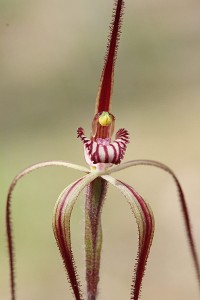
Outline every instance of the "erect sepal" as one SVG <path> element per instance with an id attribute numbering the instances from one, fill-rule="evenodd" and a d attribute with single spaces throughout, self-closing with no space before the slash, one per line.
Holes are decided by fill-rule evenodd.
<path id="1" fill-rule="evenodd" d="M 100 85 L 97 97 L 96 112 L 109 111 L 110 109 L 110 103 L 112 92 L 114 77 L 114 67 L 116 59 L 119 39 L 120 37 L 120 30 L 122 21 L 122 17 L 124 4 L 124 0 L 115 0 L 115 6 L 113 12 L 113 20 L 112 20 L 110 28 L 111 28 L 111 32 L 108 40 L 106 56 L 105 57 L 105 63 L 101 76 Z"/>
<path id="2" fill-rule="evenodd" d="M 138 256 L 136 261 L 135 270 L 131 287 L 131 299 L 138 300 L 140 293 L 143 278 L 146 264 L 152 241 L 154 233 L 154 219 L 153 214 L 150 207 L 138 193 L 130 186 L 126 184 L 119 180 L 117 180 L 110 176 L 104 175 L 102 177 L 117 188 L 124 195 L 131 207 L 131 209 L 134 214 L 138 226 L 139 236 Z"/>
<path id="3" fill-rule="evenodd" d="M 71 246 L 70 225 L 70 221 L 72 210 L 74 206 L 75 202 L 81 191 L 97 177 L 97 173 L 91 173 L 91 174 L 84 176 L 68 186 L 60 195 L 55 206 L 53 218 L 53 228 L 55 237 L 60 251 L 62 256 L 65 268 L 67 272 L 68 278 L 70 283 L 76 300 L 83 300 L 82 291 L 81 293 L 80 283 L 77 272 L 75 264 Z"/>

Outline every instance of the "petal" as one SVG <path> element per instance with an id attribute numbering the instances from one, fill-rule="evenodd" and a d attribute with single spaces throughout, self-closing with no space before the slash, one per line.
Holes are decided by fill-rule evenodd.
<path id="1" fill-rule="evenodd" d="M 133 282 L 131 288 L 131 299 L 136 300 L 139 298 L 142 282 L 143 277 L 144 275 L 145 267 L 150 249 L 154 233 L 154 219 L 153 214 L 150 207 L 138 193 L 130 186 L 126 184 L 107 175 L 104 175 L 103 178 L 113 185 L 119 190 L 120 190 L 125 197 L 128 201 L 131 207 L 131 209 L 135 216 L 138 227 L 139 235 L 139 239 L 138 256 L 135 268 L 135 272 L 133 278 Z"/>
<path id="2" fill-rule="evenodd" d="M 141 165 L 153 166 L 161 169 L 165 171 L 171 175 L 173 179 L 178 190 L 178 194 L 180 203 L 182 210 L 184 222 L 185 224 L 186 232 L 189 243 L 191 253 L 194 264 L 199 285 L 200 287 L 200 265 L 199 260 L 196 249 L 193 235 L 192 231 L 190 218 L 188 209 L 185 197 L 183 191 L 183 190 L 178 179 L 173 171 L 167 166 L 166 165 L 156 161 L 150 160 L 134 160 L 126 162 L 125 162 L 120 165 L 111 167 L 107 172 L 109 174 L 125 169 L 129 167 Z"/>
<path id="3" fill-rule="evenodd" d="M 60 251 L 63 259 L 64 265 L 66 269 L 68 276 L 69 281 L 73 290 L 76 300 L 82 300 L 83 298 L 80 288 L 80 284 L 77 272 L 71 247 L 70 226 L 70 221 L 72 210 L 74 206 L 76 200 L 82 190 L 91 182 L 97 177 L 98 177 L 97 173 L 92 173 L 81 178 L 76 181 L 70 185 L 63 191 L 59 197 L 55 206 L 53 218 L 53 228 L 55 237 Z"/>
<path id="4" fill-rule="evenodd" d="M 14 264 L 14 255 L 13 236 L 11 222 L 11 199 L 13 191 L 17 183 L 21 178 L 35 170 L 41 168 L 49 166 L 62 166 L 71 168 L 79 170 L 87 173 L 91 171 L 90 170 L 84 167 L 74 164 L 62 161 L 49 161 L 45 162 L 41 162 L 33 165 L 27 168 L 18 174 L 13 180 L 9 188 L 7 197 L 6 212 L 6 224 L 7 236 L 8 248 L 9 258 L 10 276 L 10 280 L 12 299 L 15 299 L 15 283 Z"/>

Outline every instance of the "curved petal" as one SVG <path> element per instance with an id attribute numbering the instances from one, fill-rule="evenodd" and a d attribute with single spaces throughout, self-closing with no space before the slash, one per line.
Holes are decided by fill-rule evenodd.
<path id="1" fill-rule="evenodd" d="M 186 229 L 186 233 L 188 238 L 190 249 L 196 272 L 199 285 L 200 287 L 200 265 L 199 260 L 195 246 L 194 238 L 193 235 L 191 225 L 188 208 L 187 206 L 185 197 L 182 188 L 178 179 L 173 171 L 167 166 L 166 165 L 156 161 L 150 160 L 133 160 L 131 161 L 125 162 L 118 166 L 114 166 L 109 169 L 108 172 L 109 174 L 115 172 L 125 169 L 129 167 L 141 165 L 153 166 L 161 169 L 165 171 L 171 175 L 175 183 L 178 190 L 178 193 L 181 206 L 183 215 L 183 217 Z"/>
<path id="2" fill-rule="evenodd" d="M 133 282 L 131 288 L 131 299 L 138 300 L 139 297 L 146 264 L 152 241 L 154 233 L 154 219 L 153 214 L 150 207 L 138 193 L 130 186 L 126 184 L 119 180 L 117 180 L 107 175 L 102 176 L 102 177 L 117 188 L 125 197 L 128 201 L 131 207 L 131 209 L 135 216 L 138 227 L 139 235 L 139 239 L 138 256 L 135 268 L 135 272 L 133 278 Z"/>
<path id="3" fill-rule="evenodd" d="M 53 227 L 54 233 L 59 249 L 61 253 L 66 270 L 68 275 L 69 281 L 73 290 L 76 300 L 82 300 L 83 298 L 80 288 L 80 284 L 77 272 L 71 247 L 70 226 L 70 221 L 72 210 L 74 206 L 76 200 L 82 190 L 91 182 L 97 177 L 98 177 L 97 173 L 92 173 L 81 178 L 77 180 L 71 184 L 63 191 L 59 197 L 55 206 L 53 218 Z"/>
<path id="4" fill-rule="evenodd" d="M 16 299 L 15 292 L 15 283 L 14 264 L 14 255 L 13 238 L 11 222 L 11 197 L 14 189 L 17 183 L 21 178 L 35 170 L 41 168 L 49 166 L 62 166 L 71 168 L 79 170 L 88 173 L 90 172 L 90 170 L 84 167 L 74 164 L 62 161 L 49 161 L 45 162 L 41 162 L 33 165 L 27 168 L 18 174 L 13 180 L 9 188 L 7 197 L 6 212 L 6 226 L 7 234 L 8 248 L 9 256 L 10 276 L 10 280 L 11 290 L 12 300 Z"/>

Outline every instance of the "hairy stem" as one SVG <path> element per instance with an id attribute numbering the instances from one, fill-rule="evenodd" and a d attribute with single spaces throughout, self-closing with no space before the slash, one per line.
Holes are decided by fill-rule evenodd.
<path id="1" fill-rule="evenodd" d="M 102 240 L 101 215 L 101 212 L 107 189 L 107 184 L 105 180 L 101 178 L 97 178 L 88 185 L 86 194 L 85 211 L 85 244 L 86 266 L 86 271 L 87 293 L 87 300 L 95 300 L 97 295 L 97 288 L 99 280 L 100 258 L 101 254 Z"/>

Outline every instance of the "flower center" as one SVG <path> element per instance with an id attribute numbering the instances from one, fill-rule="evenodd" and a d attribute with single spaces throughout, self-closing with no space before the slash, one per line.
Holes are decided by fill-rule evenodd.
<path id="1" fill-rule="evenodd" d="M 92 124 L 92 134 L 91 139 L 95 141 L 99 138 L 104 139 L 109 139 L 110 142 L 114 129 L 115 118 L 111 113 L 107 112 L 100 112 L 102 113 L 97 113 L 94 118 Z"/>
<path id="2" fill-rule="evenodd" d="M 107 126 L 111 125 L 112 121 L 112 116 L 107 112 L 102 112 L 101 115 L 100 115 L 98 120 L 101 126 Z"/>

